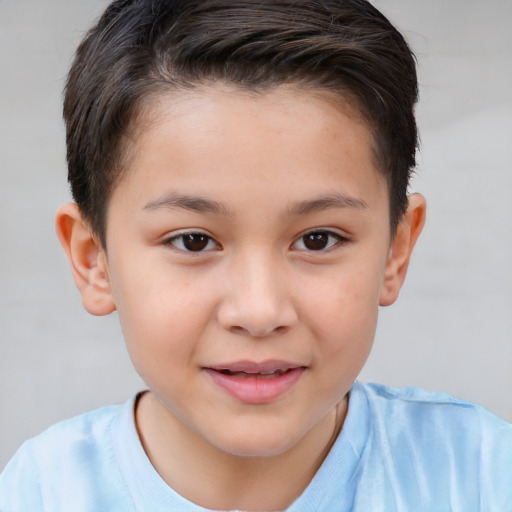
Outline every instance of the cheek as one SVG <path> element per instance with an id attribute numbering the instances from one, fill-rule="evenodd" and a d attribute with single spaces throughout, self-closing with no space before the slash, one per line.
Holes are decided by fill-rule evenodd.
<path id="1" fill-rule="evenodd" d="M 316 283 L 313 293 L 306 295 L 308 301 L 303 304 L 303 311 L 308 315 L 311 328 L 315 331 L 315 337 L 323 343 L 323 353 L 325 357 L 335 359 L 339 355 L 347 359 L 366 357 L 371 347 L 375 332 L 377 322 L 379 294 L 378 278 L 370 273 L 356 269 L 336 274 L 326 279 Z"/>
<path id="2" fill-rule="evenodd" d="M 119 310 L 119 315 L 128 353 L 135 369 L 151 390 L 163 392 L 177 380 L 182 381 L 191 377 L 190 373 L 191 365 L 197 346 L 196 340 L 200 337 L 200 329 L 196 319 L 189 316 L 190 308 L 182 301 L 158 294 L 153 301 L 151 296 L 140 306 L 130 307 Z"/>
<path id="3" fill-rule="evenodd" d="M 169 364 L 169 361 L 186 361 L 192 358 L 198 340 L 208 321 L 210 310 L 207 290 L 199 289 L 185 280 L 159 271 L 153 266 L 152 271 L 132 273 L 126 268 L 122 275 L 114 276 L 114 286 L 117 308 L 127 347 L 134 364 L 140 373 L 147 373 L 144 367 L 156 367 Z"/>

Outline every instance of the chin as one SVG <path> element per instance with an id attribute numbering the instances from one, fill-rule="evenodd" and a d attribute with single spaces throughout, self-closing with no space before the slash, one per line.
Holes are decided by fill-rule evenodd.
<path id="1" fill-rule="evenodd" d="M 241 440 L 241 442 L 235 444 L 231 443 L 231 445 L 226 447 L 224 451 L 234 456 L 241 457 L 250 457 L 257 458 L 274 457 L 286 452 L 293 446 L 293 443 L 287 442 L 278 443 L 274 442 L 264 443 L 259 444 L 252 442 L 247 442 L 247 440 Z"/>
<path id="2" fill-rule="evenodd" d="M 213 444 L 219 449 L 226 453 L 240 457 L 270 457 L 277 456 L 287 451 L 295 445 L 298 441 L 291 432 L 276 432 L 275 429 L 268 429 L 262 428 L 258 429 L 253 427 L 251 430 L 239 429 L 228 431 L 225 433 L 222 439 L 217 439 Z"/>

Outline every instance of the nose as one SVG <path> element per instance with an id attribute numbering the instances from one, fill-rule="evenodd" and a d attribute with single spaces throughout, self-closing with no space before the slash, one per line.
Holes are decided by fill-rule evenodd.
<path id="1" fill-rule="evenodd" d="M 238 262 L 231 264 L 227 272 L 225 283 L 224 297 L 218 309 L 218 320 L 223 328 L 233 333 L 257 338 L 261 338 L 287 331 L 297 323 L 298 316 L 288 284 L 288 278 L 284 266 L 271 257 L 264 257 L 254 254 L 244 258 L 240 258 Z"/>

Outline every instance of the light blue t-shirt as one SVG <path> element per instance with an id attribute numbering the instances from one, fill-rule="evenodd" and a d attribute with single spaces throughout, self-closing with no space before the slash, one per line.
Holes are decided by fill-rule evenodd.
<path id="1" fill-rule="evenodd" d="M 481 408 L 440 393 L 429 393 L 413 388 L 398 390 L 383 386 L 356 382 L 350 393 L 348 414 L 342 431 L 323 464 L 309 485 L 286 512 L 512 512 L 512 426 Z M 123 405 L 104 408 L 57 424 L 35 438 L 24 443 L 0 477 L 0 512 L 131 512 L 207 512 L 204 508 L 190 502 L 178 494 L 161 479 L 144 452 L 135 428 L 133 410 L 134 398 Z"/>

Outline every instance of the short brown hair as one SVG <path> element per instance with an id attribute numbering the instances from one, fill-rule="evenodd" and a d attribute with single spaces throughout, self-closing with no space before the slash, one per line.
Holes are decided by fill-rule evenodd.
<path id="1" fill-rule="evenodd" d="M 245 89 L 262 91 L 283 83 L 296 83 L 333 92 L 343 100 L 354 102 L 373 132 L 376 160 L 389 185 L 391 229 L 394 231 L 407 206 L 407 192 L 410 176 L 415 164 L 417 133 L 414 110 L 418 92 L 415 59 L 403 37 L 379 11 L 364 0 L 117 0 L 112 2 L 79 46 L 66 83 L 64 109 L 67 132 L 68 177 L 74 198 L 82 214 L 105 246 L 106 216 L 109 197 L 116 182 L 122 175 L 123 142 L 144 100 L 149 94 L 223 81 Z"/>

